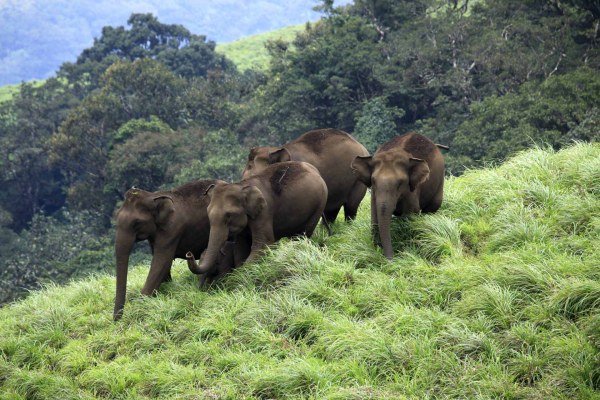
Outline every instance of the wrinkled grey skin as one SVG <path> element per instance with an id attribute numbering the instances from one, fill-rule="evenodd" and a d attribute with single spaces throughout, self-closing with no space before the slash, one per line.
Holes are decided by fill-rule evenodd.
<path id="1" fill-rule="evenodd" d="M 208 243 L 210 228 L 207 209 L 210 199 L 205 193 L 209 186 L 226 182 L 215 180 L 203 180 L 186 184 L 170 191 L 150 192 L 134 188 L 130 189 L 125 195 L 124 203 L 116 214 L 116 226 L 115 249 L 117 279 L 115 304 L 113 317 L 116 321 L 121 318 L 125 302 L 129 256 L 135 243 L 139 241 L 148 240 L 152 249 L 152 259 L 150 271 L 142 290 L 143 295 L 153 295 L 162 282 L 171 280 L 170 269 L 174 258 L 186 258 L 186 253 L 191 250 L 200 255 L 205 249 Z M 227 255 L 222 255 L 221 260 L 227 260 Z M 228 268 L 224 264 L 222 268 Z"/>
<path id="2" fill-rule="evenodd" d="M 251 149 L 246 166 L 243 172 L 243 180 L 262 171 L 269 165 L 287 161 L 302 161 L 313 165 L 319 172 L 328 187 L 328 197 L 323 216 L 323 221 L 330 231 L 330 223 L 334 222 L 341 208 L 344 207 L 345 220 L 350 220 L 355 218 L 359 206 L 368 188 L 352 173 L 350 166 L 356 156 L 367 156 L 368 152 L 366 148 L 347 133 L 336 129 L 317 129 L 305 133 L 296 139 L 280 147 L 256 147 Z"/>
<path id="3" fill-rule="evenodd" d="M 444 177 L 444 159 L 439 149 L 447 146 L 437 145 L 424 136 L 414 133 L 409 133 L 394 138 L 381 146 L 373 156 L 361 157 L 356 157 L 352 164 L 352 168 L 361 181 L 371 188 L 371 218 L 373 230 L 378 233 L 385 256 L 390 260 L 393 256 L 393 250 L 391 242 L 390 225 L 392 215 L 403 216 L 413 213 L 437 211 L 442 204 Z"/>
<path id="4" fill-rule="evenodd" d="M 298 235 L 311 236 L 324 209 L 327 197 L 327 186 L 313 165 L 301 162 L 285 162 L 268 166 L 265 170 L 258 174 L 234 184 L 219 184 L 208 190 L 210 201 L 208 212 L 211 227 L 209 241 L 206 252 L 202 257 L 198 266 L 194 261 L 193 254 L 188 254 L 188 266 L 193 273 L 200 274 L 214 270 L 219 251 L 227 241 L 235 241 L 234 257 L 235 265 L 255 259 L 264 248 L 283 237 L 292 237 Z"/>

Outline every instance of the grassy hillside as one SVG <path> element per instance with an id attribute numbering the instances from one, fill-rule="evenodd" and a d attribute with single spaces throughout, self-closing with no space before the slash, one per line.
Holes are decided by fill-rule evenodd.
<path id="1" fill-rule="evenodd" d="M 269 40 L 274 40 L 281 39 L 287 41 L 292 41 L 297 33 L 303 30 L 305 25 L 300 25 L 290 26 L 277 30 L 251 36 L 229 43 L 218 44 L 216 48 L 217 52 L 223 54 L 232 60 L 238 67 L 242 71 L 249 69 L 263 69 L 267 67 L 268 63 L 268 54 L 265 48 L 265 43 Z"/>
<path id="2" fill-rule="evenodd" d="M 15 93 L 19 92 L 20 88 L 20 84 L 15 84 L 13 85 L 8 85 L 0 86 L 0 103 L 4 102 L 5 101 L 10 100 Z M 44 80 L 39 80 L 35 81 L 31 81 L 32 84 L 37 87 L 37 86 L 41 86 L 43 84 Z"/>
<path id="3" fill-rule="evenodd" d="M 0 86 L 0 103 L 11 99 L 14 94 L 19 91 L 19 86 L 18 84 L 16 85 L 8 85 Z"/>
<path id="4" fill-rule="evenodd" d="M 174 268 L 174 282 L 164 285 L 156 298 L 144 298 L 139 293 L 149 267 L 140 265 L 132 270 L 124 319 L 117 323 L 111 322 L 115 278 L 103 275 L 62 287 L 52 287 L 0 310 L 0 399 L 134 398 L 236 399 L 240 398 L 383 399 L 416 398 L 598 399 L 600 395 L 600 145 L 580 144 L 556 153 L 538 149 L 524 152 L 497 168 L 468 172 L 462 177 L 448 179 L 444 206 L 438 214 L 418 216 L 393 224 L 397 255 L 390 263 L 370 243 L 368 201 L 364 201 L 358 219 L 351 224 L 338 223 L 336 235 L 326 238 L 321 230 L 312 240 L 284 240 L 259 262 L 239 268 L 220 285 L 200 292 L 181 261 Z"/>

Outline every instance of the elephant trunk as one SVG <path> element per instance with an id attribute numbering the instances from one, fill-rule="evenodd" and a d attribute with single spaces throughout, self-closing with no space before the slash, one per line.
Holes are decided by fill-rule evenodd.
<path id="1" fill-rule="evenodd" d="M 113 319 L 116 321 L 122 317 L 126 294 L 128 267 L 129 257 L 135 241 L 135 235 L 121 230 L 117 230 L 115 242 L 116 274 L 116 290 L 115 305 L 113 315 Z"/>
<path id="2" fill-rule="evenodd" d="M 195 257 L 193 253 L 189 250 L 186 254 L 186 258 L 188 267 L 191 272 L 199 275 L 205 273 L 200 269 L 199 264 L 195 261 Z"/>
<path id="3" fill-rule="evenodd" d="M 200 265 L 197 265 L 192 255 L 191 260 L 186 253 L 186 257 L 188 262 L 188 267 L 193 274 L 203 274 L 213 270 L 218 262 L 220 250 L 227 240 L 228 234 L 227 227 L 223 228 L 211 228 L 208 245 L 206 250 L 200 261 Z"/>
<path id="4" fill-rule="evenodd" d="M 385 257 L 392 260 L 393 254 L 393 250 L 391 240 L 390 226 L 392 215 L 396 202 L 391 199 L 389 195 L 386 197 L 379 194 L 377 196 L 377 219 L 380 239 Z"/>

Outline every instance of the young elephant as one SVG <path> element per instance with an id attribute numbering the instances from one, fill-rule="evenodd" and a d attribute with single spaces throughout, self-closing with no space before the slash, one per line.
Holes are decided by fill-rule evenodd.
<path id="1" fill-rule="evenodd" d="M 264 247 L 283 237 L 291 237 L 297 235 L 311 236 L 323 211 L 327 198 L 327 186 L 317 171 L 312 165 L 302 162 L 284 162 L 269 166 L 260 173 L 235 184 L 218 184 L 208 189 L 210 200 L 208 212 L 211 228 L 208 246 L 199 266 L 194 261 L 193 251 L 188 253 L 188 265 L 191 271 L 196 274 L 209 273 L 214 270 L 219 250 L 228 239 L 236 241 L 234 253 L 236 266 L 246 260 L 253 260 Z"/>
<path id="2" fill-rule="evenodd" d="M 310 131 L 281 147 L 258 147 L 251 149 L 246 166 L 243 173 L 243 180 L 264 170 L 268 165 L 280 162 L 291 161 L 304 161 L 316 167 L 328 187 L 328 197 L 323 217 L 325 224 L 329 228 L 329 224 L 335 220 L 343 205 L 346 220 L 355 218 L 359 206 L 366 192 L 366 187 L 352 172 L 350 165 L 356 156 L 368 156 L 366 148 L 347 133 L 336 129 L 321 129 Z"/>
<path id="3" fill-rule="evenodd" d="M 448 148 L 444 146 L 434 144 L 431 140 L 419 134 L 409 133 L 394 138 L 381 146 L 373 156 L 361 157 L 356 157 L 352 164 L 352 168 L 361 181 L 371 188 L 371 214 L 372 226 L 375 231 L 378 226 L 380 240 L 386 257 L 391 260 L 393 254 L 390 232 L 390 223 L 392 214 L 399 216 L 421 212 L 436 212 L 442 204 L 444 177 L 444 159 L 438 147 Z"/>
<path id="4" fill-rule="evenodd" d="M 151 296 L 162 282 L 171 280 L 170 269 L 174 258 L 185 258 L 186 252 L 191 249 L 197 254 L 201 254 L 208 244 L 210 227 L 207 211 L 209 200 L 205 193 L 209 186 L 226 182 L 215 180 L 199 180 L 179 187 L 171 191 L 149 192 L 134 188 L 130 189 L 125 195 L 125 201 L 116 214 L 116 228 L 115 249 L 117 276 L 115 305 L 113 317 L 117 321 L 122 315 L 125 301 L 129 255 L 135 242 L 148 240 L 153 254 L 150 271 L 141 293 Z M 226 255 L 221 259 L 227 259 Z"/>

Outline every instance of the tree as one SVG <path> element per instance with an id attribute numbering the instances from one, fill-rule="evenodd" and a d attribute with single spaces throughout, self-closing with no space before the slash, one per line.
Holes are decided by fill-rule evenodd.
<path id="1" fill-rule="evenodd" d="M 120 199 L 130 187 L 135 186 L 150 191 L 158 190 L 162 186 L 172 183 L 176 175 L 183 168 L 189 165 L 199 158 L 203 132 L 197 129 L 176 131 L 164 128 L 156 131 L 141 130 L 127 140 L 114 146 L 109 155 L 109 159 L 106 167 L 107 173 L 105 192 L 115 193 Z"/>
<path id="2" fill-rule="evenodd" d="M 200 179 L 221 179 L 230 182 L 236 182 L 240 180 L 245 158 L 247 154 L 246 149 L 240 145 L 236 136 L 233 132 L 225 130 L 220 130 L 207 133 L 202 140 L 200 157 L 191 161 L 190 166 L 183 167 L 175 179 L 175 183 L 180 185 L 193 180 Z"/>
<path id="3" fill-rule="evenodd" d="M 30 84 L 23 84 L 11 102 L 4 103 L 0 108 L 0 183 L 4 189 L 0 192 L 0 207 L 4 207 L 13 216 L 10 226 L 17 230 L 24 228 L 34 214 L 40 211 L 53 212 L 57 210 L 64 204 L 65 196 L 61 189 L 64 179 L 59 169 L 48 164 L 48 141 L 54 131 L 67 114 L 69 108 L 76 102 L 65 89 L 65 85 L 60 80 L 50 79 L 43 86 L 35 87 Z"/>
<path id="4" fill-rule="evenodd" d="M 458 127 L 456 136 L 452 145 L 452 154 L 469 157 L 464 160 L 470 167 L 480 161 L 501 160 L 516 151 L 529 147 L 534 144 L 542 145 L 547 144 L 557 149 L 573 140 L 599 140 L 600 134 L 594 127 L 594 114 L 592 110 L 600 103 L 600 77 L 596 71 L 584 67 L 570 73 L 551 77 L 540 84 L 533 82 L 521 86 L 517 92 L 500 97 L 490 97 L 473 105 L 471 111 L 472 117 Z"/>
<path id="5" fill-rule="evenodd" d="M 365 103 L 356 124 L 354 135 L 358 141 L 362 143 L 371 153 L 375 152 L 379 146 L 398 134 L 396 122 L 403 116 L 404 112 L 396 108 L 386 106 L 384 97 L 376 97 Z"/>
<path id="6" fill-rule="evenodd" d="M 75 63 L 66 63 L 61 66 L 58 75 L 67 79 L 71 84 L 76 85 L 81 93 L 85 94 L 101 85 L 101 77 L 108 68 L 117 61 L 133 61 L 145 58 L 149 58 L 159 61 L 176 75 L 187 78 L 194 77 L 204 77 L 212 70 L 236 71 L 234 64 L 223 56 L 215 52 L 215 43 L 207 40 L 205 36 L 192 34 L 181 25 L 160 23 L 152 14 L 134 14 L 130 16 L 127 22 L 131 29 L 126 29 L 122 26 L 116 27 L 107 26 L 102 29 L 102 35 L 94 41 L 93 46 L 83 51 Z"/>
<path id="7" fill-rule="evenodd" d="M 131 62 L 117 62 L 107 70 L 102 79 L 102 87 L 88 97 L 76 108 L 70 114 L 60 126 L 51 141 L 51 162 L 63 170 L 68 180 L 68 193 L 71 204 L 81 209 L 92 209 L 105 210 L 107 217 L 114 203 L 112 194 L 101 192 L 106 183 L 106 166 L 116 138 L 120 139 L 118 129 L 129 120 L 136 119 L 145 119 L 155 115 L 172 129 L 185 124 L 190 115 L 183 99 L 186 85 L 185 80 L 176 76 L 160 63 L 150 59 L 141 59 Z"/>

